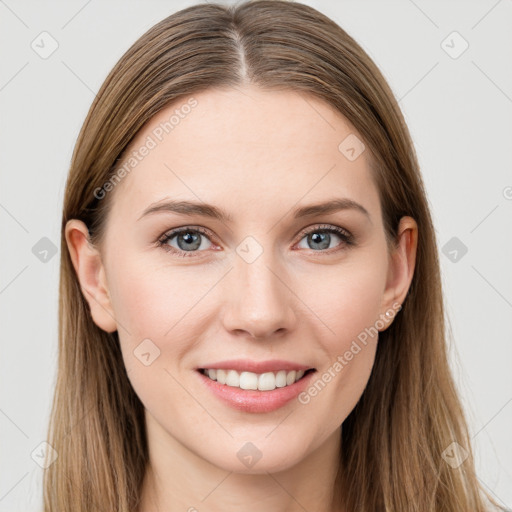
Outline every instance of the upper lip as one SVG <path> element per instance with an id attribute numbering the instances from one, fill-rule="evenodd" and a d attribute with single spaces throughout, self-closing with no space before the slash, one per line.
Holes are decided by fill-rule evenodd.
<path id="1" fill-rule="evenodd" d="M 255 373 L 276 372 L 280 370 L 292 371 L 293 370 L 303 370 L 305 371 L 313 368 L 310 366 L 304 365 L 290 361 L 282 360 L 271 360 L 263 361 L 243 360 L 240 359 L 236 360 L 230 360 L 220 361 L 204 364 L 196 369 L 232 369 L 241 372 L 246 371 Z"/>

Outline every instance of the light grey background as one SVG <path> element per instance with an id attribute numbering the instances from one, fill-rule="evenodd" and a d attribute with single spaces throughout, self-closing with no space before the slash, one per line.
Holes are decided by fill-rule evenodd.
<path id="1" fill-rule="evenodd" d="M 319 0 L 306 2 L 334 19 L 363 46 L 383 72 L 400 102 L 415 142 L 437 230 L 447 308 L 453 331 L 451 360 L 470 423 L 480 479 L 502 504 L 512 507 L 512 245 L 512 0 L 450 1 L 350 1 Z M 1 224 L 0 307 L 2 334 L 0 405 L 0 511 L 39 511 L 42 470 L 30 456 L 45 438 L 55 377 L 57 348 L 58 254 L 44 254 L 38 243 L 45 236 L 59 249 L 63 189 L 76 137 L 95 94 L 112 66 L 138 37 L 158 21 L 195 1 L 30 1 L 0 0 L 0 173 L 0 220 Z M 39 35 L 46 30 L 59 46 L 46 60 L 30 47 L 33 41 L 40 52 L 51 48 L 51 38 Z M 468 248 L 465 255 L 447 245 L 454 236 Z M 466 40 L 468 49 L 459 56 Z"/>

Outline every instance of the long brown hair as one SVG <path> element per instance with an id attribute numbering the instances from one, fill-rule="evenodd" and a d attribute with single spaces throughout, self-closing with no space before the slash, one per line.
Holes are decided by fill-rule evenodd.
<path id="1" fill-rule="evenodd" d="M 444 309 L 435 234 L 415 151 L 401 111 L 384 77 L 368 55 L 341 27 L 316 10 L 300 3 L 275 0 L 256 0 L 229 6 L 207 3 L 186 8 L 159 22 L 137 40 L 110 72 L 92 104 L 77 141 L 66 186 L 62 218 L 58 373 L 47 440 L 59 455 L 44 473 L 44 512 L 90 512 L 94 510 L 133 512 L 137 509 L 148 458 L 143 406 L 130 384 L 122 359 L 117 332 L 107 333 L 94 324 L 70 258 L 64 233 L 67 221 L 76 217 L 89 226 L 91 242 L 100 246 L 112 195 L 99 199 L 97 192 L 114 174 L 116 166 L 131 140 L 152 116 L 171 103 L 211 87 L 237 87 L 249 82 L 266 89 L 296 90 L 319 97 L 341 113 L 363 137 L 370 154 L 372 172 L 379 191 L 387 240 L 395 241 L 400 218 L 406 215 L 415 218 L 419 232 L 415 273 L 407 296 L 392 325 L 380 335 L 374 366 L 367 386 L 358 404 L 343 423 L 335 506 L 351 511 L 483 512 L 489 505 L 476 477 L 466 422 L 449 367 L 446 350 Z M 441 455 L 455 441 L 469 454 L 461 465 L 453 469 Z"/>

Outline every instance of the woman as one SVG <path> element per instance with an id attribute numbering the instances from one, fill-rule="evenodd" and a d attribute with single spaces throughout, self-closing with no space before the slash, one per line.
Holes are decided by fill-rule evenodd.
<path id="1" fill-rule="evenodd" d="M 443 303 L 435 234 L 413 145 L 398 105 L 379 70 L 356 42 L 330 19 L 304 4 L 262 0 L 228 7 L 206 3 L 187 8 L 158 23 L 139 39 L 118 62 L 99 91 L 77 141 L 66 188 L 62 225 L 59 368 L 48 441 L 59 455 L 45 473 L 45 510 L 173 511 L 177 510 L 366 511 L 484 511 L 495 505 L 478 487 L 464 415 L 447 363 Z"/>

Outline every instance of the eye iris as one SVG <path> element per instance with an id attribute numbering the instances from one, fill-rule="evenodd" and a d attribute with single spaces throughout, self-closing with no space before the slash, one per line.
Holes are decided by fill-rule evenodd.
<path id="1" fill-rule="evenodd" d="M 310 241 L 311 241 L 315 244 L 320 244 L 320 247 L 316 247 L 316 249 L 325 249 L 329 247 L 330 243 L 330 234 L 328 233 L 314 232 L 316 233 L 313 233 L 308 237 Z M 323 240 L 322 242 L 322 238 L 323 236 Z"/>
<path id="2" fill-rule="evenodd" d="M 178 246 L 183 250 L 195 249 L 199 248 L 201 243 L 200 234 L 192 232 L 184 232 L 186 233 L 181 233 L 177 235 Z M 180 240 L 185 239 L 186 241 L 185 245 L 182 244 Z"/>

